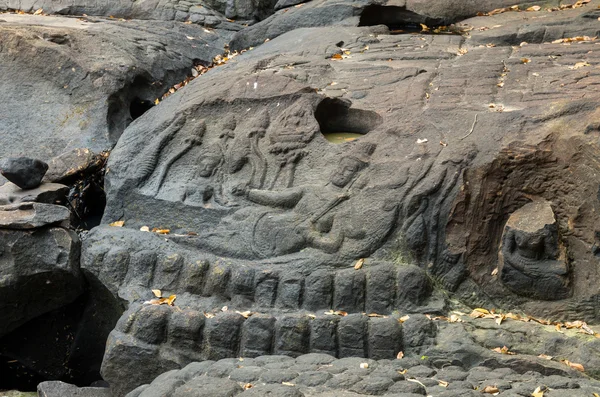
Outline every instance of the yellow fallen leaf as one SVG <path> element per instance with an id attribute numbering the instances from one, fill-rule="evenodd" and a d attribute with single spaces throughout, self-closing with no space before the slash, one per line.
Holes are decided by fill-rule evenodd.
<path id="1" fill-rule="evenodd" d="M 404 370 L 399 370 L 397 371 L 399 374 L 404 375 L 407 373 L 407 369 L 402 369 Z"/>
<path id="2" fill-rule="evenodd" d="M 575 65 L 571 66 L 569 66 L 569 69 L 574 70 L 584 67 L 587 67 L 592 65 L 585 61 L 580 61 L 582 62 L 577 62 Z"/>
<path id="3" fill-rule="evenodd" d="M 554 357 L 547 355 L 543 354 L 539 354 L 541 355 L 538 355 L 538 357 L 544 359 L 548 360 L 552 360 L 553 358 Z"/>
<path id="4" fill-rule="evenodd" d="M 125 221 L 116 221 L 111 223 L 110 222 L 109 226 L 116 227 L 123 227 L 125 223 Z"/>
<path id="5" fill-rule="evenodd" d="M 153 294 L 158 298 L 161 298 L 162 297 L 162 293 L 160 289 L 152 289 Z"/>
<path id="6" fill-rule="evenodd" d="M 407 315 L 406 315 L 401 317 L 397 320 L 401 323 L 405 322 L 406 321 L 411 317 Z"/>
<path id="7" fill-rule="evenodd" d="M 446 387 L 450 386 L 449 385 L 449 383 L 445 381 L 441 380 L 438 381 L 439 386 Z"/>
<path id="8" fill-rule="evenodd" d="M 526 9 L 526 11 L 540 11 L 541 9 L 541 7 L 537 5 L 533 6 L 532 6 Z"/>
<path id="9" fill-rule="evenodd" d="M 33 14 L 34 15 L 41 15 L 43 13 L 43 9 L 41 8 L 37 9 Z"/>
<path id="10" fill-rule="evenodd" d="M 165 235 L 170 233 L 170 229 L 164 229 L 154 228 L 153 227 L 152 232 L 159 234 L 163 234 Z"/>
<path id="11" fill-rule="evenodd" d="M 530 63 L 532 61 L 528 58 L 521 58 L 521 63 L 524 64 Z"/>
<path id="12" fill-rule="evenodd" d="M 371 317 L 376 317 L 381 318 L 386 316 L 376 313 L 371 313 L 366 316 Z"/>
<path id="13" fill-rule="evenodd" d="M 167 298 L 166 302 L 168 305 L 173 306 L 173 304 L 176 299 L 176 295 L 171 295 Z"/>
<path id="14" fill-rule="evenodd" d="M 365 259 L 364 258 L 360 258 L 356 263 L 354 266 L 354 269 L 357 270 L 358 270 L 362 268 L 365 261 Z"/>
<path id="15" fill-rule="evenodd" d="M 404 357 L 404 353 L 401 351 L 399 352 L 398 353 L 396 358 L 398 359 L 402 359 Z"/>
<path id="16" fill-rule="evenodd" d="M 155 105 L 157 105 L 161 102 L 160 101 L 157 97 L 154 102 Z"/>
<path id="17" fill-rule="evenodd" d="M 492 349 L 491 350 L 501 354 L 514 355 L 517 353 L 511 352 L 510 352 L 507 346 L 503 346 L 502 348 L 499 347 Z"/>

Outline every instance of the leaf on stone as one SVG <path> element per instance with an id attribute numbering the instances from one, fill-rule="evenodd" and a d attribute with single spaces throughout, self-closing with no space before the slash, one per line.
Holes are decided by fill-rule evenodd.
<path id="1" fill-rule="evenodd" d="M 544 394 L 545 390 L 546 389 L 542 390 L 542 387 L 537 387 L 531 395 L 533 397 L 544 397 Z"/>
<path id="2" fill-rule="evenodd" d="M 404 353 L 401 351 L 399 352 L 398 353 L 396 358 L 398 359 L 402 359 L 404 357 Z"/>
<path id="3" fill-rule="evenodd" d="M 169 306 L 173 306 L 176 299 L 176 295 L 171 295 L 167 298 L 166 302 Z M 163 299 L 165 299 L 164 297 Z"/>
<path id="4" fill-rule="evenodd" d="M 343 59 L 342 54 L 338 53 L 334 54 L 331 58 L 333 60 L 339 60 Z"/>
<path id="5" fill-rule="evenodd" d="M 249 311 L 239 312 L 241 311 L 236 311 L 236 313 L 241 315 L 242 316 L 247 319 L 248 318 L 254 314 L 254 312 Z"/>
<path id="6" fill-rule="evenodd" d="M 283 382 L 280 384 L 287 386 L 295 386 L 295 384 L 290 382 Z"/>
<path id="7" fill-rule="evenodd" d="M 444 381 L 442 380 L 438 380 L 438 382 L 439 386 L 446 387 L 450 386 L 449 385 L 449 382 Z"/>
<path id="8" fill-rule="evenodd" d="M 41 8 L 37 9 L 33 14 L 34 15 L 41 15 L 43 13 L 43 9 Z"/>
<path id="9" fill-rule="evenodd" d="M 502 321 L 506 318 L 505 317 L 504 315 L 498 315 L 495 320 L 495 321 L 497 325 L 501 325 Z"/>
<path id="10" fill-rule="evenodd" d="M 213 313 L 209 313 L 203 312 L 204 316 L 207 318 L 214 318 L 215 316 L 215 314 Z"/>
<path id="11" fill-rule="evenodd" d="M 448 322 L 453 323 L 459 322 L 463 322 L 463 321 L 459 316 L 455 314 L 451 314 L 450 319 L 449 317 Z"/>
<path id="12" fill-rule="evenodd" d="M 576 371 L 584 372 L 585 370 L 583 365 L 582 364 L 570 362 L 569 360 L 561 360 L 561 362 L 573 369 L 578 370 Z"/>
<path id="13" fill-rule="evenodd" d="M 162 297 L 162 293 L 160 289 L 152 289 L 152 293 L 158 298 L 161 298 Z"/>
<path id="14" fill-rule="evenodd" d="M 110 222 L 109 226 L 116 227 L 123 227 L 125 223 L 125 221 L 116 221 L 111 223 Z"/>
<path id="15" fill-rule="evenodd" d="M 371 317 L 373 317 L 382 318 L 386 316 L 376 313 L 370 313 L 366 316 Z"/>
<path id="16" fill-rule="evenodd" d="M 402 323 L 408 320 L 410 317 L 409 315 L 406 315 L 401 317 L 398 319 L 399 324 L 400 323 Z"/>
<path id="17" fill-rule="evenodd" d="M 253 387 L 253 384 L 249 383 L 247 383 L 243 385 L 243 389 L 246 390 L 247 390 Z"/>
<path id="18" fill-rule="evenodd" d="M 368 369 L 369 365 L 368 363 L 360 363 L 360 365 L 359 365 L 361 369 Z"/>
<path id="19" fill-rule="evenodd" d="M 552 360 L 553 358 L 554 357 L 547 355 L 543 354 L 539 354 L 541 355 L 538 355 L 538 357 L 544 359 L 548 360 Z"/>
<path id="20" fill-rule="evenodd" d="M 165 235 L 170 233 L 170 229 L 166 229 L 154 228 L 153 227 L 152 232 L 159 234 L 161 234 Z"/>
<path id="21" fill-rule="evenodd" d="M 495 394 L 500 392 L 500 390 L 495 386 L 487 385 L 489 386 L 485 386 L 482 390 L 482 393 Z"/>
<path id="22" fill-rule="evenodd" d="M 541 7 L 537 5 L 533 6 L 532 6 L 526 9 L 526 11 L 540 11 L 541 9 Z"/>
<path id="23" fill-rule="evenodd" d="M 397 370 L 398 373 L 402 375 L 405 375 L 407 373 L 407 369 L 402 369 L 404 370 Z"/>
<path id="24" fill-rule="evenodd" d="M 521 58 L 521 63 L 524 64 L 530 63 L 532 61 L 528 58 Z"/>
<path id="25" fill-rule="evenodd" d="M 307 314 L 308 317 L 312 319 L 315 319 L 316 317 L 316 315 L 312 314 Z"/>
<path id="26" fill-rule="evenodd" d="M 490 350 L 501 354 L 512 355 L 516 355 L 516 353 L 512 352 L 510 352 L 507 346 L 503 346 L 502 348 L 498 347 Z"/>
<path id="27" fill-rule="evenodd" d="M 358 270 L 362 268 L 365 261 L 365 259 L 363 258 L 361 258 L 355 263 L 354 268 L 356 270 Z"/>
<path id="28" fill-rule="evenodd" d="M 487 310 L 482 308 L 475 308 L 469 315 L 470 317 L 475 318 L 480 318 L 485 316 L 486 315 L 490 314 L 491 313 Z"/>
<path id="29" fill-rule="evenodd" d="M 592 65 L 585 61 L 580 61 L 582 62 L 577 62 L 575 65 L 571 66 L 569 66 L 569 69 L 574 70 L 584 67 L 587 67 Z"/>
<path id="30" fill-rule="evenodd" d="M 147 226 L 142 226 L 140 229 L 140 231 L 145 232 L 150 232 L 150 228 Z"/>
<path id="31" fill-rule="evenodd" d="M 494 276 L 498 274 L 498 269 L 497 267 L 492 271 L 491 275 Z M 495 106 L 494 104 L 490 104 L 489 106 L 490 108 L 494 108 Z"/>
<path id="32" fill-rule="evenodd" d="M 222 312 L 224 312 L 228 311 L 228 306 L 223 306 L 221 309 Z"/>

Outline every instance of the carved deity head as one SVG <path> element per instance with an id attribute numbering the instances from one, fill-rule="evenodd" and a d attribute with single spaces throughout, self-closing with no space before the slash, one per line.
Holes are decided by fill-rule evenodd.
<path id="1" fill-rule="evenodd" d="M 352 153 L 346 156 L 342 157 L 337 168 L 335 169 L 330 178 L 332 184 L 338 187 L 344 187 L 352 181 L 359 171 L 365 168 L 369 163 L 369 158 L 376 148 L 376 145 L 369 143 L 365 143 L 356 147 Z"/>

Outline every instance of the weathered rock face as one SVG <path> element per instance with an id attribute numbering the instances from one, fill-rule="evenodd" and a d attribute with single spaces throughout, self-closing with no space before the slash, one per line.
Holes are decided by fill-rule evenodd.
<path id="1" fill-rule="evenodd" d="M 160 373 L 195 360 L 272 353 L 298 354 L 315 351 L 338 355 L 367 355 L 378 350 L 372 347 L 353 350 L 349 346 L 370 346 L 368 319 L 359 313 L 434 312 L 445 308 L 431 291 L 423 270 L 466 304 L 512 310 L 526 308 L 527 313 L 557 319 L 599 320 L 594 307 L 599 291 L 595 249 L 599 178 L 595 159 L 599 154 L 596 94 L 591 89 L 579 100 L 579 93 L 596 83 L 593 44 L 585 41 L 568 45 L 551 41 L 590 33 L 595 9 L 581 7 L 555 13 L 508 13 L 497 16 L 515 36 L 484 27 L 496 24 L 494 17 L 479 17 L 465 22 L 478 28 L 468 35 L 394 35 L 384 26 L 297 29 L 244 54 L 195 81 L 129 127 L 110 156 L 107 180 L 108 205 L 103 222 L 124 221 L 125 228 L 100 227 L 84 242 L 83 266 L 90 277 L 107 286 L 115 300 L 135 301 L 151 299 L 150 288 L 160 288 L 165 296 L 175 293 L 184 321 L 168 307 L 135 309 L 125 315 L 110 337 L 102 372 L 121 393 Z M 330 328 L 299 313 L 332 309 L 352 313 Z M 329 346 L 314 334 L 343 335 L 339 327 L 346 323 L 361 340 Z M 147 363 L 148 375 L 122 372 L 131 365 L 131 357 Z M 325 138 L 339 133 L 359 134 L 336 146 Z M 531 15 L 541 15 L 524 30 L 515 27 Z M 139 229 L 169 229 L 167 235 L 144 232 Z M 257 312 L 249 320 L 231 310 Z M 416 347 L 429 336 L 407 338 Z M 211 318 L 223 305 L 232 308 Z M 511 47 L 521 36 L 529 42 Z"/>
<path id="2" fill-rule="evenodd" d="M 304 1 L 281 1 L 277 4 L 276 9 L 285 8 L 274 15 L 236 34 L 231 44 L 233 49 L 238 50 L 261 44 L 291 30 L 302 28 L 336 25 L 343 26 L 364 26 L 387 25 L 391 28 L 396 29 L 414 28 L 420 24 L 435 25 L 448 25 L 492 10 L 515 5 L 525 7 L 537 3 L 532 0 L 495 0 L 482 2 L 474 0 L 463 1 L 451 0 L 440 0 L 433 2 L 426 0 L 389 0 L 383 1 L 361 0 L 344 0 L 333 3 L 326 0 L 314 0 L 293 8 Z M 560 1 L 551 1 L 552 5 L 558 5 Z"/>
<path id="3" fill-rule="evenodd" d="M 4 101 L 0 107 L 0 157 L 25 155 L 47 161 L 76 149 L 83 148 L 96 153 L 111 149 L 127 125 L 142 113 L 173 84 L 182 80 L 189 74 L 194 63 L 209 64 L 216 55 L 221 53 L 229 35 L 219 30 L 205 31 L 200 27 L 176 22 L 99 20 L 26 15 L 3 14 L 0 26 L 0 88 L 11 101 Z"/>
<path id="4" fill-rule="evenodd" d="M 79 272 L 79 241 L 75 233 L 62 228 L 50 227 L 41 229 L 22 231 L 0 229 L 0 247 L 1 281 L 0 290 L 2 309 L 0 313 L 0 335 L 4 335 L 30 319 L 70 303 L 83 292 L 83 281 Z M 25 295 L 15 291 L 29 291 Z"/>

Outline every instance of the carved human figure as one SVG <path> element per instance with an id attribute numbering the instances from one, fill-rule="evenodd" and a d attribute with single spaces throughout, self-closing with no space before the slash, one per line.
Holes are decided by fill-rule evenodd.
<path id="1" fill-rule="evenodd" d="M 355 150 L 342 158 L 325 186 L 308 185 L 278 190 L 246 189 L 246 199 L 260 206 L 246 206 L 222 221 L 220 225 L 195 237 L 192 244 L 225 255 L 264 258 L 294 253 L 306 248 L 314 248 L 329 254 L 337 254 L 343 257 L 358 257 L 374 251 L 388 234 L 395 222 L 395 207 L 387 204 L 386 190 L 375 192 L 366 187 L 367 177 L 361 178 L 361 173 L 369 164 L 369 158 L 376 146 L 368 143 L 357 146 Z"/>
<path id="2" fill-rule="evenodd" d="M 570 293 L 568 271 L 565 249 L 560 246 L 555 218 L 549 203 L 542 200 L 538 200 L 523 207 L 511 215 L 506 225 L 502 239 L 501 255 L 500 278 L 504 284 L 516 294 L 543 300 L 555 300 L 567 298 Z"/>

